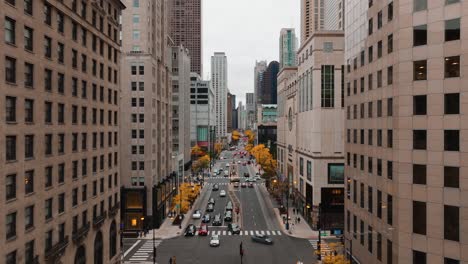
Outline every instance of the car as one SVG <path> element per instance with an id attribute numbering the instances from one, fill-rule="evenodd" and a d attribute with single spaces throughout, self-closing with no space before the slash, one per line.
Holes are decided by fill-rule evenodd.
<path id="1" fill-rule="evenodd" d="M 246 166 L 246 163 L 245 162 L 241 165 Z"/>
<path id="2" fill-rule="evenodd" d="M 226 195 L 226 191 L 225 190 L 221 190 L 219 196 L 221 197 L 225 197 Z"/>
<path id="3" fill-rule="evenodd" d="M 246 179 L 245 182 L 256 182 L 256 180 L 252 178 L 248 178 L 250 179 Z"/>
<path id="4" fill-rule="evenodd" d="M 240 164 L 241 162 L 239 159 L 237 163 Z"/>
<path id="5" fill-rule="evenodd" d="M 210 197 L 208 203 L 209 204 L 213 204 L 214 206 L 215 202 L 214 198 Z"/>
<path id="6" fill-rule="evenodd" d="M 205 214 L 202 218 L 202 223 L 208 223 L 211 221 L 211 217 L 210 214 Z"/>
<path id="7" fill-rule="evenodd" d="M 242 183 L 241 184 L 241 188 L 243 188 L 247 187 L 246 183 L 244 182 Z"/>
<path id="8" fill-rule="evenodd" d="M 232 202 L 229 201 L 226 206 L 226 211 L 232 211 L 233 210 L 233 206 Z"/>
<path id="9" fill-rule="evenodd" d="M 196 232 L 196 228 L 195 225 L 191 224 L 189 224 L 185 230 L 184 235 L 187 236 L 195 236 Z"/>
<path id="10" fill-rule="evenodd" d="M 236 188 L 240 187 L 239 186 L 239 182 L 234 182 L 234 185 L 232 185 Z"/>
<path id="11" fill-rule="evenodd" d="M 221 167 L 218 171 L 219 173 L 223 171 L 224 171 Z"/>
<path id="12" fill-rule="evenodd" d="M 250 176 L 248 172 L 245 172 L 244 175 L 244 177 L 249 177 Z"/>
<path id="13" fill-rule="evenodd" d="M 251 181 L 248 185 L 249 188 L 253 188 L 254 186 L 252 182 Z"/>
<path id="14" fill-rule="evenodd" d="M 216 214 L 212 223 L 213 226 L 220 226 L 222 225 L 222 221 L 221 216 L 222 215 L 218 214 L 217 215 Z"/>
<path id="15" fill-rule="evenodd" d="M 210 246 L 215 247 L 219 246 L 220 244 L 220 240 L 219 235 L 212 235 L 210 239 Z"/>
<path id="16" fill-rule="evenodd" d="M 195 210 L 192 216 L 193 219 L 200 219 L 201 217 L 201 211 L 199 210 Z"/>
<path id="17" fill-rule="evenodd" d="M 228 231 L 229 231 L 233 234 L 240 234 L 241 229 L 240 228 L 238 224 L 235 224 L 232 223 L 228 224 Z"/>
<path id="18" fill-rule="evenodd" d="M 273 240 L 269 237 L 267 235 L 257 234 L 256 234 L 251 237 L 251 238 L 253 242 L 261 243 L 264 244 L 271 245 L 273 244 Z"/>
<path id="19" fill-rule="evenodd" d="M 208 234 L 208 228 L 206 224 L 202 224 L 199 229 L 198 234 L 200 236 L 207 236 Z"/>
<path id="20" fill-rule="evenodd" d="M 218 174 L 218 170 L 216 169 L 214 169 L 213 172 L 216 176 Z"/>
<path id="21" fill-rule="evenodd" d="M 212 191 L 218 191 L 219 189 L 219 187 L 216 183 L 214 186 L 213 184 Z"/>
<path id="22" fill-rule="evenodd" d="M 228 171 L 224 171 L 224 177 L 228 177 L 229 176 L 229 172 Z"/>
<path id="23" fill-rule="evenodd" d="M 253 179 L 257 181 L 261 180 L 261 177 L 257 176 L 256 175 Z"/>
<path id="24" fill-rule="evenodd" d="M 230 166 L 230 164 L 228 163 L 226 163 L 226 167 L 229 168 Z"/>
<path id="25" fill-rule="evenodd" d="M 228 222 L 232 221 L 232 211 L 226 211 L 224 215 L 224 220 Z"/>
<path id="26" fill-rule="evenodd" d="M 214 204 L 208 203 L 206 210 L 206 212 L 213 212 L 214 210 Z"/>
<path id="27" fill-rule="evenodd" d="M 249 161 L 247 161 L 247 164 L 250 165 L 252 163 Z"/>

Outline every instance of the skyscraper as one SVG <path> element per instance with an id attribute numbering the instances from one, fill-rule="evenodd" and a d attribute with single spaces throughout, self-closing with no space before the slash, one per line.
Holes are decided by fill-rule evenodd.
<path id="1" fill-rule="evenodd" d="M 298 46 L 298 41 L 293 28 L 283 28 L 280 33 L 279 46 L 280 69 L 284 67 L 292 67 L 296 66 L 296 54 Z"/>
<path id="2" fill-rule="evenodd" d="M 211 150 L 213 146 L 211 146 L 213 141 L 211 137 L 214 130 L 215 122 L 214 100 L 215 96 L 213 89 L 209 81 L 202 80 L 200 76 L 195 73 L 191 73 L 191 97 L 190 102 L 191 116 L 190 120 L 191 128 L 191 144 L 192 146 L 196 145 Z"/>
<path id="3" fill-rule="evenodd" d="M 201 75 L 203 74 L 202 59 L 202 0 L 169 0 L 170 10 L 170 32 L 169 34 L 173 40 L 175 45 L 178 46 L 182 45 L 188 49 L 191 57 L 191 72 L 195 72 Z"/>
<path id="4" fill-rule="evenodd" d="M 227 72 L 227 58 L 224 52 L 215 52 L 211 59 L 211 84 L 215 92 L 215 103 L 216 125 L 216 137 L 219 139 L 226 137 L 227 131 L 227 96 L 228 90 L 227 83 L 228 79 Z"/>
<path id="5" fill-rule="evenodd" d="M 2 19 L 2 39 L 0 46 L 3 73 L 0 79 L 0 153 L 0 210 L 2 214 L 0 222 L 0 263 L 116 263 L 120 261 L 120 245 L 118 232 L 120 225 L 120 168 L 119 142 L 120 66 L 119 16 L 125 5 L 119 0 L 105 0 L 92 5 L 87 1 L 13 1 L 1 1 Z M 106 31 L 92 25 L 91 13 L 105 14 L 97 17 L 106 25 Z M 100 43 L 100 50 L 92 43 Z"/>
<path id="6" fill-rule="evenodd" d="M 261 83 L 261 87 L 259 89 L 257 107 L 258 110 L 259 104 L 277 104 L 277 77 L 279 70 L 279 64 L 277 61 L 273 61 L 268 64 L 268 66 L 263 75 L 263 79 Z"/>
<path id="7" fill-rule="evenodd" d="M 466 263 L 468 243 L 466 232 L 468 225 L 465 214 L 468 210 L 464 185 L 468 168 L 467 149 L 466 105 L 463 98 L 468 96 L 466 85 L 468 79 L 464 65 L 468 55 L 466 50 L 468 29 L 462 25 L 468 18 L 468 1 L 421 0 L 407 1 L 361 1 L 347 0 L 346 5 L 346 49 L 345 58 L 347 62 L 346 79 L 346 162 L 345 173 L 347 177 L 346 222 L 346 247 L 359 263 Z"/>
<path id="8" fill-rule="evenodd" d="M 253 129 L 253 124 L 254 124 L 256 120 L 256 116 L 255 115 L 256 111 L 254 98 L 254 94 L 252 93 L 246 93 L 246 104 L 245 108 L 246 114 L 246 120 L 244 121 L 246 124 L 247 128 Z"/>
<path id="9" fill-rule="evenodd" d="M 315 31 L 325 30 L 326 31 L 339 30 L 343 30 L 344 24 L 344 5 L 343 0 L 301 0 L 301 43 L 304 43 L 312 34 Z"/>
<path id="10" fill-rule="evenodd" d="M 262 85 L 264 72 L 266 71 L 267 67 L 267 61 L 256 61 L 256 63 L 254 69 L 254 107 L 256 112 L 256 107 L 258 100 L 258 98 L 259 90 Z"/>
<path id="11" fill-rule="evenodd" d="M 121 146 L 120 150 L 122 162 L 121 167 L 123 210 L 124 231 L 140 230 L 146 227 L 158 227 L 166 216 L 176 184 L 176 178 L 172 172 L 172 126 L 171 107 L 172 101 L 171 72 L 168 71 L 170 48 L 167 43 L 168 33 L 168 21 L 167 0 L 157 1 L 139 1 L 125 0 L 128 7 L 122 15 L 122 42 L 123 50 L 121 79 L 122 83 L 122 99 L 120 104 Z M 159 17 L 152 24 L 147 22 Z M 163 191 L 170 184 L 169 192 Z"/>
<path id="12" fill-rule="evenodd" d="M 227 119 L 227 133 L 231 133 L 232 131 L 233 112 L 232 110 L 235 105 L 233 105 L 233 96 L 228 90 L 227 97 L 227 107 L 226 111 Z"/>

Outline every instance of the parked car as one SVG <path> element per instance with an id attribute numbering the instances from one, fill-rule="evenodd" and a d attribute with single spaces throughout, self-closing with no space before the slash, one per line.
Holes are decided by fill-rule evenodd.
<path id="1" fill-rule="evenodd" d="M 226 191 L 225 190 L 221 190 L 220 193 L 220 197 L 225 197 L 226 195 Z"/>
<path id="2" fill-rule="evenodd" d="M 222 224 L 221 216 L 222 215 L 218 214 L 216 215 L 215 216 L 213 222 L 212 221 L 213 226 L 221 226 Z"/>
<path id="3" fill-rule="evenodd" d="M 202 218 L 202 223 L 208 223 L 211 221 L 211 217 L 210 214 L 205 214 Z"/>
<path id="4" fill-rule="evenodd" d="M 218 191 L 219 189 L 219 187 L 216 183 L 214 186 L 213 184 L 212 191 Z"/>
<path id="5" fill-rule="evenodd" d="M 244 177 L 249 177 L 250 176 L 248 172 L 245 172 L 244 175 Z"/>
<path id="6" fill-rule="evenodd" d="M 241 184 L 242 189 L 243 188 L 247 187 L 245 182 L 244 182 L 242 183 Z"/>
<path id="7" fill-rule="evenodd" d="M 198 234 L 200 236 L 207 236 L 208 234 L 208 228 L 206 224 L 202 224 L 199 229 Z"/>
<path id="8" fill-rule="evenodd" d="M 206 210 L 206 212 L 213 212 L 214 210 L 214 204 L 208 203 Z"/>
<path id="9" fill-rule="evenodd" d="M 269 237 L 265 235 L 260 234 L 256 234 L 251 237 L 253 242 L 261 243 L 264 244 L 271 245 L 273 244 L 273 240 Z"/>
<path id="10" fill-rule="evenodd" d="M 195 225 L 191 224 L 189 224 L 185 230 L 185 231 L 184 235 L 187 236 L 195 236 L 196 230 L 196 229 Z"/>
<path id="11" fill-rule="evenodd" d="M 212 198 L 209 198 L 208 204 L 213 204 L 214 206 L 215 202 L 214 198 L 210 197 Z"/>
<path id="12" fill-rule="evenodd" d="M 233 205 L 231 201 L 229 201 L 226 206 L 226 211 L 232 211 L 233 209 Z"/>
<path id="13" fill-rule="evenodd" d="M 193 219 L 200 219 L 201 217 L 201 211 L 199 210 L 195 210 L 192 216 Z"/>
<path id="14" fill-rule="evenodd" d="M 220 240 L 219 235 L 212 235 L 210 239 L 210 246 L 215 247 L 219 246 L 220 244 Z"/>
<path id="15" fill-rule="evenodd" d="M 231 223 L 229 224 L 228 225 L 228 231 L 229 231 L 233 234 L 240 234 L 240 230 L 241 230 L 239 226 L 239 225 Z"/>
<path id="16" fill-rule="evenodd" d="M 228 222 L 232 221 L 232 211 L 226 211 L 224 215 L 224 220 Z"/>

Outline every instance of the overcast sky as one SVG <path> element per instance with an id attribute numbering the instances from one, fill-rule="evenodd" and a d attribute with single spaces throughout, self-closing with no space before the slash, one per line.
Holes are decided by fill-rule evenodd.
<path id="1" fill-rule="evenodd" d="M 225 52 L 228 60 L 228 87 L 231 92 L 236 95 L 236 104 L 241 100 L 245 106 L 245 93 L 253 91 L 253 73 L 256 60 L 279 60 L 279 35 L 281 28 L 292 27 L 296 29 L 296 34 L 299 39 L 300 13 L 300 0 L 202 0 L 203 6 L 203 69 L 204 73 L 203 78 L 207 79 L 211 71 L 211 57 L 215 51 Z"/>

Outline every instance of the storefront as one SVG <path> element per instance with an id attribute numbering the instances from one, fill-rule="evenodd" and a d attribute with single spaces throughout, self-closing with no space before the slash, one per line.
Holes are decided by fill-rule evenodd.
<path id="1" fill-rule="evenodd" d="M 153 209 L 154 215 L 152 223 L 154 228 L 159 228 L 168 214 L 171 208 L 172 199 L 175 194 L 177 190 L 176 185 L 176 174 L 172 173 L 171 175 L 157 185 L 153 187 Z"/>
<path id="2" fill-rule="evenodd" d="M 123 229 L 129 231 L 134 231 L 143 230 L 146 217 L 146 192 L 147 188 L 145 187 L 136 189 L 134 188 L 131 189 L 123 188 L 121 190 L 122 208 L 122 217 Z"/>

